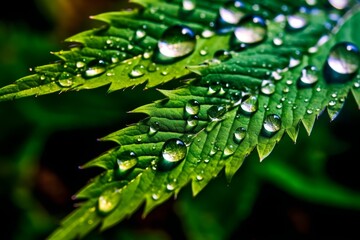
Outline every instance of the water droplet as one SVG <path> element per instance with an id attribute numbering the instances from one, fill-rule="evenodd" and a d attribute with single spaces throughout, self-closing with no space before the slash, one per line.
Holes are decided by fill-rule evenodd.
<path id="1" fill-rule="evenodd" d="M 263 131 L 262 131 L 264 135 L 269 137 L 273 135 L 280 130 L 282 122 L 280 116 L 279 116 L 275 114 L 270 114 L 266 116 L 266 117 L 263 124 Z"/>
<path id="2" fill-rule="evenodd" d="M 76 67 L 80 69 L 80 68 L 84 68 L 86 65 L 86 63 L 82 61 L 78 61 L 77 63 L 76 61 Z"/>
<path id="3" fill-rule="evenodd" d="M 120 193 L 118 189 L 107 189 L 99 196 L 98 201 L 98 208 L 99 214 L 104 215 L 106 215 L 113 211 L 120 201 Z"/>
<path id="4" fill-rule="evenodd" d="M 156 193 L 153 193 L 151 197 L 154 201 L 157 201 L 160 197 L 160 195 Z"/>
<path id="5" fill-rule="evenodd" d="M 183 0 L 182 3 L 182 10 L 186 12 L 190 12 L 194 10 L 196 6 L 195 0 Z"/>
<path id="6" fill-rule="evenodd" d="M 207 112 L 208 116 L 211 121 L 221 121 L 221 117 L 226 113 L 226 107 L 223 105 L 217 105 L 210 107 Z"/>
<path id="7" fill-rule="evenodd" d="M 246 134 L 246 130 L 247 132 L 246 128 L 242 127 L 237 128 L 234 132 L 233 137 L 234 142 L 238 144 L 242 142 L 241 141 L 245 138 Z"/>
<path id="8" fill-rule="evenodd" d="M 164 31 L 158 43 L 158 52 L 154 56 L 153 60 L 157 62 L 168 63 L 173 61 L 179 58 L 186 56 L 190 54 L 194 51 L 196 44 L 196 38 L 195 34 L 192 29 L 184 25 L 173 25 Z"/>
<path id="9" fill-rule="evenodd" d="M 242 110 L 245 114 L 251 114 L 257 111 L 258 109 L 258 100 L 256 96 L 254 95 L 250 95 L 248 94 L 243 97 L 243 98 L 240 106 Z"/>
<path id="10" fill-rule="evenodd" d="M 72 86 L 73 84 L 73 83 L 72 79 L 60 79 L 56 82 L 62 87 L 63 87 L 67 88 Z"/>
<path id="11" fill-rule="evenodd" d="M 230 40 L 231 47 L 235 50 L 241 50 L 245 47 L 252 45 L 257 44 L 261 42 L 266 39 L 267 33 L 267 27 L 265 21 L 262 17 L 254 15 L 248 15 L 241 20 L 235 29 L 233 34 Z"/>
<path id="12" fill-rule="evenodd" d="M 274 93 L 276 88 L 276 87 L 273 81 L 269 80 L 263 80 L 261 84 L 261 92 L 266 95 L 270 95 Z"/>
<path id="13" fill-rule="evenodd" d="M 215 27 L 218 33 L 221 34 L 227 33 L 233 30 L 235 25 L 245 16 L 246 12 L 245 5 L 241 1 L 235 0 L 233 1 L 227 1 L 223 6 L 219 8 L 219 11 L 218 16 L 215 23 Z"/>
<path id="14" fill-rule="evenodd" d="M 155 135 L 159 130 L 160 129 L 160 125 L 158 121 L 153 121 L 155 122 L 151 122 L 149 128 L 149 132 L 147 133 L 151 136 Z"/>
<path id="15" fill-rule="evenodd" d="M 351 0 L 329 0 L 330 5 L 335 8 L 339 10 L 342 10 L 348 7 L 349 7 L 349 2 L 350 4 Z"/>
<path id="16" fill-rule="evenodd" d="M 137 42 L 142 40 L 146 37 L 147 33 L 146 33 L 145 29 L 141 28 L 139 29 L 138 29 L 135 31 L 133 39 Z"/>
<path id="17" fill-rule="evenodd" d="M 223 152 L 224 156 L 225 157 L 226 157 L 230 156 L 234 154 L 236 149 L 234 146 L 235 145 L 231 145 L 231 144 L 227 146 L 226 146 Z"/>
<path id="18" fill-rule="evenodd" d="M 132 78 L 136 78 L 140 77 L 144 75 L 146 70 L 144 66 L 142 65 L 135 65 L 129 74 L 130 77 Z"/>
<path id="19" fill-rule="evenodd" d="M 85 78 L 90 78 L 98 76 L 104 73 L 107 69 L 107 64 L 105 61 L 101 60 L 92 60 L 87 64 L 87 68 L 84 73 L 83 76 Z"/>
<path id="20" fill-rule="evenodd" d="M 352 79 L 356 75 L 359 68 L 360 62 L 360 54 L 357 46 L 352 43 L 348 42 L 340 42 L 333 46 L 331 49 L 327 59 L 325 63 L 324 70 L 325 79 L 330 83 L 343 83 L 348 81 Z"/>
<path id="21" fill-rule="evenodd" d="M 131 171 L 136 165 L 138 161 L 138 158 L 134 151 L 125 151 L 118 154 L 117 157 L 116 161 L 117 163 L 114 169 L 114 173 L 116 178 L 120 179 L 125 175 Z"/>
<path id="22" fill-rule="evenodd" d="M 298 50 L 297 50 L 290 56 L 289 67 L 289 68 L 293 68 L 299 65 L 300 65 L 302 58 L 303 57 L 301 52 Z"/>
<path id="23" fill-rule="evenodd" d="M 294 31 L 300 30 L 305 28 L 308 24 L 308 21 L 306 13 L 298 12 L 293 15 L 287 16 L 287 30 Z"/>
<path id="24" fill-rule="evenodd" d="M 307 87 L 311 86 L 317 82 L 319 78 L 319 73 L 318 69 L 314 66 L 308 65 L 302 69 L 300 78 L 298 80 L 298 86 L 301 87 Z"/>
<path id="25" fill-rule="evenodd" d="M 276 46 L 281 46 L 283 43 L 283 39 L 280 37 L 277 37 L 273 38 L 273 44 Z"/>
<path id="26" fill-rule="evenodd" d="M 201 36 L 204 38 L 209 38 L 215 35 L 215 32 L 211 31 L 213 30 L 206 29 L 202 31 Z"/>
<path id="27" fill-rule="evenodd" d="M 226 61 L 232 58 L 232 56 L 230 52 L 226 50 L 219 50 L 215 52 L 213 57 L 216 59 L 217 59 L 222 62 Z"/>
<path id="28" fill-rule="evenodd" d="M 210 95 L 212 95 L 216 93 L 221 89 L 221 85 L 220 84 L 216 82 L 212 82 L 209 86 L 207 94 L 208 93 Z"/>
<path id="29" fill-rule="evenodd" d="M 191 130 L 198 125 L 199 119 L 197 115 L 192 115 L 188 117 L 186 123 L 186 130 L 189 130 L 187 131 Z"/>
<path id="30" fill-rule="evenodd" d="M 178 165 L 181 161 L 185 159 L 187 152 L 187 148 L 185 144 L 182 140 L 174 138 L 170 139 L 165 142 L 162 148 L 161 153 L 157 166 L 159 170 L 169 170 L 173 168 Z"/>
<path id="31" fill-rule="evenodd" d="M 195 115 L 199 113 L 200 109 L 200 105 L 198 101 L 193 99 L 191 100 L 190 100 L 186 103 L 185 108 L 185 112 L 190 115 Z"/>
<path id="32" fill-rule="evenodd" d="M 197 175 L 196 178 L 197 181 L 201 181 L 205 178 L 201 175 Z"/>

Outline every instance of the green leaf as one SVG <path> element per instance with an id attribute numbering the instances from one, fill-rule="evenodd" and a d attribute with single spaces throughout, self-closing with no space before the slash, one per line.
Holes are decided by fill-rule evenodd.
<path id="1" fill-rule="evenodd" d="M 70 42 L 80 42 L 83 46 L 56 54 L 65 60 L 65 64 L 54 64 L 37 68 L 37 74 L 19 80 L 13 85 L 0 89 L 3 100 L 15 97 L 44 94 L 56 91 L 65 91 L 59 78 L 69 85 L 66 90 L 90 89 L 111 83 L 110 91 L 137 85 L 148 81 L 147 87 L 152 87 L 173 79 L 184 81 L 180 88 L 169 90 L 159 90 L 166 98 L 135 109 L 132 113 L 146 113 L 148 118 L 106 136 L 102 140 L 115 142 L 120 145 L 89 162 L 82 167 L 102 167 L 104 171 L 76 194 L 77 199 L 84 201 L 48 239 L 70 239 L 84 236 L 100 225 L 100 230 L 108 229 L 128 217 L 145 204 L 144 216 L 161 203 L 178 194 L 183 187 L 191 183 L 193 195 L 197 195 L 209 182 L 224 170 L 227 179 L 231 180 L 249 154 L 256 148 L 261 162 L 269 155 L 286 132 L 295 143 L 301 122 L 309 135 L 316 119 L 323 111 L 327 111 L 332 121 L 337 116 L 351 91 L 359 104 L 359 78 L 355 77 L 339 83 L 333 83 L 324 68 L 330 50 L 336 43 L 345 41 L 360 45 L 359 37 L 353 32 L 360 17 L 358 5 L 354 7 L 334 25 L 329 9 L 325 6 L 309 7 L 309 12 L 305 12 L 306 24 L 303 29 L 290 29 L 279 11 L 284 4 L 288 4 L 288 14 L 296 13 L 303 3 L 268 1 L 250 1 L 258 4 L 248 10 L 250 14 L 260 12 L 267 20 L 267 33 L 261 43 L 251 44 L 234 49 L 232 32 L 223 35 L 217 34 L 209 38 L 201 38 L 201 31 L 210 29 L 216 20 L 218 8 L 222 5 L 223 1 L 214 1 L 210 8 L 207 4 L 199 3 L 194 11 L 184 13 L 179 1 L 164 2 L 147 0 L 141 2 L 144 9 L 127 12 L 100 14 L 94 18 L 109 23 L 108 27 L 81 33 L 69 39 Z M 132 79 L 129 75 L 135 66 L 152 64 L 154 59 L 147 59 L 145 51 L 148 46 L 155 46 L 167 27 L 182 22 L 193 29 L 198 36 L 194 52 L 178 61 L 159 65 L 159 70 Z M 91 61 L 97 61 L 99 69 L 93 68 L 91 73 L 102 72 L 91 79 L 74 73 L 81 59 L 86 61 L 85 67 Z M 105 69 L 99 59 L 109 63 L 114 54 L 112 46 L 115 42 L 119 42 L 120 53 L 125 53 L 124 58 Z M 135 43 L 128 39 L 146 23 L 146 39 Z M 317 80 L 308 85 L 300 82 L 301 76 Z M 54 77 L 39 85 L 42 75 Z M 283 166 L 277 166 L 268 172 L 276 174 Z M 230 51 L 220 58 L 218 50 Z M 355 61 L 360 57 L 356 52 Z M 331 26 L 329 31 L 325 21 Z M 341 16 L 345 12 L 337 11 Z M 134 70 L 143 71 L 140 67 Z"/>

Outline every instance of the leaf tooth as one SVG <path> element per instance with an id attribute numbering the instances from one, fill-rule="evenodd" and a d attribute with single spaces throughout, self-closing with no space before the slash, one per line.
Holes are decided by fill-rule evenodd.
<path id="1" fill-rule="evenodd" d="M 360 87 L 358 87 L 356 88 L 355 86 L 351 88 L 351 91 L 354 98 L 357 104 L 359 109 L 360 109 Z M 359 84 L 360 86 L 360 83 L 356 83 Z"/>
<path id="2" fill-rule="evenodd" d="M 316 115 L 315 114 L 311 114 L 309 115 L 305 115 L 304 118 L 301 119 L 301 121 L 303 125 L 306 130 L 308 135 L 310 136 L 312 129 L 314 125 L 316 119 Z"/>
<path id="3" fill-rule="evenodd" d="M 291 138 L 294 143 L 296 143 L 299 131 L 299 127 L 297 126 L 295 127 L 288 128 L 287 127 L 286 132 L 290 138 Z"/>

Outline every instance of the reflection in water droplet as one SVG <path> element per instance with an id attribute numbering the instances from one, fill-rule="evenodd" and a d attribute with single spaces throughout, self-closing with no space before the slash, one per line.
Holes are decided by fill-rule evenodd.
<path id="1" fill-rule="evenodd" d="M 200 109 L 200 105 L 198 101 L 193 99 L 191 100 L 190 100 L 186 103 L 185 108 L 185 112 L 190 115 L 195 115 L 199 113 Z"/>
<path id="2" fill-rule="evenodd" d="M 136 41 L 137 42 L 143 40 L 146 36 L 146 31 L 142 28 L 138 29 L 137 29 L 134 34 L 134 39 L 133 37 L 134 41 Z"/>
<path id="3" fill-rule="evenodd" d="M 140 77 L 144 75 L 146 70 L 144 66 L 142 65 L 135 65 L 132 70 L 129 74 L 130 77 L 132 78 L 136 78 Z"/>
<path id="4" fill-rule="evenodd" d="M 287 16 L 287 30 L 294 31 L 300 30 L 305 28 L 308 24 L 308 21 L 306 13 L 299 12 L 293 15 Z"/>
<path id="5" fill-rule="evenodd" d="M 116 161 L 117 163 L 114 168 L 114 173 L 116 178 L 120 179 L 125 175 L 129 173 L 136 165 L 138 161 L 138 158 L 136 154 L 132 151 L 125 151 L 118 154 L 117 157 Z"/>
<path id="6" fill-rule="evenodd" d="M 274 114 L 270 114 L 266 116 L 266 117 L 263 124 L 263 129 L 262 133 L 266 136 L 270 137 L 280 130 L 282 122 L 280 117 L 278 115 Z"/>
<path id="7" fill-rule="evenodd" d="M 247 132 L 246 128 L 242 127 L 237 128 L 234 132 L 233 137 L 234 142 L 238 144 L 242 142 L 241 141 L 245 138 L 246 134 L 246 130 Z"/>
<path id="8" fill-rule="evenodd" d="M 164 31 L 158 43 L 158 52 L 154 54 L 154 61 L 159 62 L 165 62 L 163 63 L 171 62 L 178 58 L 186 56 L 190 54 L 194 51 L 196 44 L 196 38 L 195 34 L 192 29 L 184 25 L 173 25 Z"/>
<path id="9" fill-rule="evenodd" d="M 211 121 L 221 121 L 221 117 L 226 113 L 226 107 L 223 105 L 217 105 L 210 107 L 207 112 L 208 116 Z"/>
<path id="10" fill-rule="evenodd" d="M 275 91 L 276 86 L 275 85 L 273 81 L 269 80 L 263 80 L 261 84 L 261 92 L 266 95 L 270 95 L 274 93 Z"/>
<path id="11" fill-rule="evenodd" d="M 267 27 L 265 21 L 262 17 L 254 15 L 248 15 L 241 20 L 237 26 L 230 40 L 230 44 L 233 49 L 236 50 L 240 50 L 250 45 L 257 44 L 263 41 L 267 36 Z"/>
<path id="12" fill-rule="evenodd" d="M 105 61 L 101 60 L 92 60 L 87 64 L 87 68 L 84 73 L 83 76 L 85 78 L 90 78 L 98 76 L 104 73 L 107 69 L 107 64 Z"/>
<path id="13" fill-rule="evenodd" d="M 159 130 L 160 129 L 160 125 L 158 121 L 153 121 L 155 122 L 151 122 L 149 128 L 149 132 L 147 133 L 151 136 L 155 135 Z"/>
<path id="14" fill-rule="evenodd" d="M 109 189 L 107 190 L 106 190 L 99 196 L 98 201 L 98 210 L 99 214 L 104 215 L 106 215 L 113 211 L 120 201 L 120 194 L 119 190 L 115 189 Z"/>
<path id="15" fill-rule="evenodd" d="M 246 13 L 245 4 L 240 1 L 236 0 L 232 0 L 234 1 L 227 1 L 223 6 L 219 8 L 219 11 L 218 16 L 215 23 L 215 27 L 218 33 L 221 34 L 227 33 L 233 30 L 235 25 L 244 17 Z"/>
<path id="16" fill-rule="evenodd" d="M 331 48 L 330 52 L 324 66 L 324 75 L 327 82 L 332 83 L 343 83 L 348 81 L 352 79 L 357 73 L 359 68 L 360 62 L 360 55 L 358 47 L 352 43 L 348 42 L 340 42 L 335 45 Z"/>
<path id="17" fill-rule="evenodd" d="M 254 95 L 245 95 L 243 98 L 240 106 L 244 113 L 247 114 L 251 114 L 257 111 L 258 109 L 258 100 L 256 96 Z"/>
<path id="18" fill-rule="evenodd" d="M 187 152 L 187 148 L 185 144 L 182 140 L 174 138 L 166 141 L 163 146 L 161 152 L 158 163 L 157 164 L 158 169 L 164 171 L 169 170 L 177 166 L 181 161 L 185 159 Z"/>
<path id="19" fill-rule="evenodd" d="M 309 65 L 302 69 L 300 78 L 298 80 L 298 86 L 301 87 L 307 87 L 311 86 L 318 81 L 319 77 L 319 73 L 318 69 L 315 66 Z"/>

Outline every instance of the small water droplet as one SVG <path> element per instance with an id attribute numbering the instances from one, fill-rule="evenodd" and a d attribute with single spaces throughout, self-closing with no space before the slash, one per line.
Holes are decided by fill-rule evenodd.
<path id="1" fill-rule="evenodd" d="M 311 86 L 317 82 L 319 78 L 319 73 L 318 69 L 315 66 L 309 65 L 305 67 L 304 67 L 301 72 L 301 75 L 298 80 L 298 86 L 301 87 L 307 87 Z"/>
<path id="2" fill-rule="evenodd" d="M 107 64 L 105 61 L 101 60 L 92 60 L 87 64 L 87 68 L 84 73 L 83 76 L 85 78 L 90 78 L 98 76 L 106 72 L 107 68 Z"/>
<path id="3" fill-rule="evenodd" d="M 185 159 L 187 152 L 187 148 L 185 144 L 182 140 L 174 138 L 170 139 L 165 142 L 162 148 L 161 153 L 157 166 L 159 170 L 165 170 L 163 171 L 169 170 L 173 168 L 178 165 L 181 161 Z"/>
<path id="4" fill-rule="evenodd" d="M 195 0 L 183 0 L 182 3 L 182 10 L 186 12 L 190 12 L 194 10 L 195 10 L 196 5 Z"/>
<path id="5" fill-rule="evenodd" d="M 196 44 L 196 37 L 194 31 L 190 28 L 184 25 L 173 25 L 164 31 L 158 43 L 158 52 L 154 56 L 154 61 L 159 62 L 166 63 L 171 62 L 179 58 L 186 56 L 190 54 L 194 51 Z"/>
<path id="6" fill-rule="evenodd" d="M 233 50 L 241 50 L 247 46 L 257 44 L 261 42 L 266 39 L 267 35 L 267 27 L 265 21 L 262 17 L 255 15 L 248 15 L 242 19 L 239 23 L 235 29 L 233 34 L 230 40 L 230 44 Z"/>
<path id="7" fill-rule="evenodd" d="M 186 129 L 187 131 L 191 130 L 197 126 L 199 121 L 199 119 L 197 115 L 192 115 L 188 117 L 186 123 Z"/>
<path id="8" fill-rule="evenodd" d="M 207 112 L 208 116 L 211 121 L 220 121 L 222 120 L 222 116 L 226 113 L 226 107 L 223 105 L 215 105 L 211 107 L 210 107 Z"/>
<path id="9" fill-rule="evenodd" d="M 215 32 L 211 30 L 207 29 L 206 29 L 201 32 L 201 36 L 204 38 L 209 38 L 215 35 Z"/>
<path id="10" fill-rule="evenodd" d="M 242 127 L 237 128 L 234 132 L 233 137 L 234 142 L 238 144 L 240 144 L 243 139 L 244 139 L 246 135 L 246 130 L 247 132 L 246 128 Z"/>
<path id="11" fill-rule="evenodd" d="M 139 29 L 137 29 L 134 33 L 134 38 L 133 36 L 134 41 L 138 42 L 139 41 L 143 40 L 146 36 L 147 34 L 145 30 L 146 29 L 141 28 Z"/>
<path id="12" fill-rule="evenodd" d="M 280 130 L 282 122 L 280 116 L 279 116 L 276 114 L 270 114 L 266 116 L 266 117 L 263 124 L 263 129 L 262 133 L 266 136 L 270 137 Z"/>
<path id="13" fill-rule="evenodd" d="M 63 87 L 67 88 L 72 86 L 73 84 L 73 83 L 72 79 L 60 79 L 56 82 L 62 87 Z"/>
<path id="14" fill-rule="evenodd" d="M 154 201 L 157 201 L 160 197 L 161 196 L 157 193 L 153 193 L 151 197 Z"/>
<path id="15" fill-rule="evenodd" d="M 80 68 L 84 68 L 86 65 L 86 63 L 82 61 L 78 61 L 77 63 L 76 61 L 76 67 L 80 69 Z"/>
<path id="16" fill-rule="evenodd" d="M 230 144 L 231 145 L 226 146 L 223 152 L 224 157 L 226 157 L 230 156 L 234 154 L 236 149 L 234 145 Z"/>
<path id="17" fill-rule="evenodd" d="M 114 173 L 116 178 L 120 179 L 125 175 L 131 171 L 136 165 L 138 161 L 138 158 L 134 151 L 125 151 L 120 153 L 119 153 L 116 158 L 116 163 L 117 163 L 114 168 Z"/>
<path id="18" fill-rule="evenodd" d="M 261 92 L 266 95 L 270 95 L 274 93 L 276 88 L 276 87 L 273 81 L 269 80 L 263 80 L 261 84 Z"/>
<path id="19" fill-rule="evenodd" d="M 149 128 L 149 132 L 147 133 L 151 136 L 155 135 L 159 130 L 160 129 L 160 125 L 158 121 L 153 121 L 155 122 L 151 122 Z"/>
<path id="20" fill-rule="evenodd" d="M 99 197 L 98 200 L 98 210 L 99 214 L 104 215 L 106 215 L 113 211 L 120 201 L 120 194 L 119 190 L 115 189 L 108 189 L 104 191 L 103 192 Z"/>
<path id="21" fill-rule="evenodd" d="M 358 47 L 352 43 L 348 42 L 340 42 L 333 46 L 331 49 L 327 59 L 325 63 L 324 70 L 325 79 L 326 79 L 328 83 L 343 83 L 348 81 L 352 79 L 357 73 L 359 68 L 360 62 L 360 53 Z"/>
<path id="22" fill-rule="evenodd" d="M 226 50 L 219 50 L 215 52 L 213 57 L 218 60 L 222 62 L 226 61 L 232 58 L 232 56 L 230 52 Z"/>
<path id="23" fill-rule="evenodd" d="M 283 39 L 280 37 L 277 37 L 273 38 L 273 44 L 276 46 L 281 46 L 283 43 Z"/>
<path id="24" fill-rule="evenodd" d="M 350 6 L 350 4 L 348 4 L 352 1 L 350 0 L 328 0 L 328 1 L 332 7 L 333 7 L 339 10 L 342 10 Z"/>
<path id="25" fill-rule="evenodd" d="M 247 94 L 242 99 L 241 105 L 240 106 L 244 113 L 247 114 L 251 114 L 257 111 L 258 109 L 258 100 L 256 96 L 255 95 L 251 95 Z"/>
<path id="26" fill-rule="evenodd" d="M 144 75 L 146 70 L 144 66 L 142 65 L 135 65 L 129 74 L 130 77 L 132 78 L 136 78 L 140 77 Z"/>
<path id="27" fill-rule="evenodd" d="M 205 178 L 201 175 L 197 175 L 196 178 L 197 181 L 201 181 Z"/>

